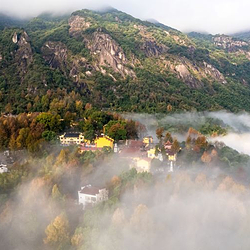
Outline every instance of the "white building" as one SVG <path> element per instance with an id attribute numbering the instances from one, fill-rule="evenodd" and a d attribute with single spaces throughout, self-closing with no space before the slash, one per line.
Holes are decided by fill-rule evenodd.
<path id="1" fill-rule="evenodd" d="M 62 145 L 66 145 L 79 144 L 77 145 L 84 143 L 84 137 L 83 133 L 76 132 L 72 132 L 70 133 L 64 133 L 64 134 L 60 136 L 60 142 Z"/>
<path id="2" fill-rule="evenodd" d="M 80 191 L 78 191 L 78 203 L 83 205 L 83 209 L 87 206 L 89 205 L 92 206 L 100 202 L 108 200 L 108 191 L 106 188 L 102 188 L 94 187 L 90 185 L 87 185 L 83 187 L 82 186 Z"/>
<path id="3" fill-rule="evenodd" d="M 0 165 L 0 174 L 8 172 L 8 170 L 7 165 L 1 164 Z"/>
<path id="4" fill-rule="evenodd" d="M 151 164 L 151 159 L 149 158 L 143 158 L 135 157 L 137 158 L 133 158 L 132 163 L 130 165 L 130 169 L 133 168 L 134 168 L 138 171 L 136 172 L 150 172 Z"/>

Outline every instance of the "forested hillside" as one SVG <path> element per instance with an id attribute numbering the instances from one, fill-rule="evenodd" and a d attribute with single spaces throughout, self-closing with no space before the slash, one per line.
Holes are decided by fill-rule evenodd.
<path id="1" fill-rule="evenodd" d="M 54 17 L 50 15 L 43 15 L 25 22 L 12 21 L 5 17 L 0 18 L 0 112 L 13 113 L 44 111 L 51 111 L 56 108 L 73 111 L 68 96 L 84 104 L 89 103 L 98 108 L 120 111 L 149 112 L 170 112 L 182 110 L 215 110 L 224 109 L 236 112 L 242 110 L 250 111 L 250 55 L 249 42 L 223 35 L 214 36 L 195 33 L 185 34 L 162 24 L 146 22 L 142 21 L 117 10 L 112 9 L 105 12 L 95 12 L 87 10 L 76 11 L 70 16 Z"/>

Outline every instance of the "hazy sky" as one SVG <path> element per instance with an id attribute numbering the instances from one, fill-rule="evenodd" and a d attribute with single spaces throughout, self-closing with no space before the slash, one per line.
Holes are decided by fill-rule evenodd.
<path id="1" fill-rule="evenodd" d="M 71 12 L 75 10 L 86 8 L 96 8 L 101 6 L 108 5 L 130 14 L 141 19 L 155 19 L 167 25 L 178 29 L 182 31 L 205 31 L 211 33 L 229 33 L 250 29 L 250 17 L 249 13 L 250 7 L 250 0 L 201 0 L 145 0 L 20 0 L 0 0 L 0 12 L 22 16 L 35 16 L 45 11 L 55 11 L 60 13 L 65 12 Z"/>

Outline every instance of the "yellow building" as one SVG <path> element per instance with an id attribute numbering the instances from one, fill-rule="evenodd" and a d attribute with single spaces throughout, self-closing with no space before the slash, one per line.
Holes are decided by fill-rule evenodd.
<path id="1" fill-rule="evenodd" d="M 147 152 L 148 156 L 148 158 L 152 159 L 156 158 L 155 153 L 155 148 L 151 148 L 153 149 L 149 149 Z"/>
<path id="2" fill-rule="evenodd" d="M 173 154 L 168 154 L 168 160 L 171 161 L 176 161 L 176 155 L 178 154 L 171 153 Z"/>
<path id="3" fill-rule="evenodd" d="M 96 138 L 94 142 L 95 143 L 97 148 L 102 148 L 106 146 L 108 147 L 112 147 L 110 148 L 113 149 L 114 140 L 108 136 L 107 135 L 103 135 L 101 136 Z"/>
<path id="4" fill-rule="evenodd" d="M 153 139 L 152 136 L 148 136 L 143 138 L 143 143 L 147 145 L 152 144 L 153 143 Z"/>
<path id="5" fill-rule="evenodd" d="M 60 143 L 63 145 L 67 145 L 80 144 L 84 143 L 84 137 L 83 133 L 76 132 L 72 133 L 74 132 L 70 133 L 64 133 L 64 134 L 60 136 Z"/>

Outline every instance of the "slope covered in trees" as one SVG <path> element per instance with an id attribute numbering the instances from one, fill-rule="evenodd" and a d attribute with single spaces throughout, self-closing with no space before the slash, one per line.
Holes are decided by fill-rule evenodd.
<path id="1" fill-rule="evenodd" d="M 27 22 L 18 24 L 2 22 L 5 29 L 0 30 L 0 108 L 2 112 L 46 111 L 57 103 L 62 103 L 67 96 L 77 94 L 77 98 L 85 104 L 90 103 L 95 107 L 121 111 L 152 112 L 169 112 L 183 110 L 212 110 L 225 109 L 233 111 L 250 110 L 250 74 L 249 70 L 250 58 L 249 43 L 245 41 L 231 37 L 218 35 L 214 36 L 194 33 L 187 35 L 166 26 L 142 21 L 117 10 L 112 9 L 105 12 L 95 12 L 87 10 L 77 11 L 70 16 L 54 17 L 50 15 L 42 15 Z"/>

